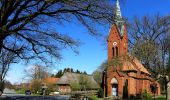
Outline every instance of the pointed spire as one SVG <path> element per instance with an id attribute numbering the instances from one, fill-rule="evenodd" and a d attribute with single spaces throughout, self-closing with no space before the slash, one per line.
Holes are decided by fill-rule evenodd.
<path id="1" fill-rule="evenodd" d="M 118 21 L 122 19 L 121 11 L 120 6 L 119 0 L 116 0 L 116 6 L 115 10 L 114 21 Z"/>

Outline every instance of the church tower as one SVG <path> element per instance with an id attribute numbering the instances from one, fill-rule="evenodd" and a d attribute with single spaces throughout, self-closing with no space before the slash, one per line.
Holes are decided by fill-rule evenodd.
<path id="1" fill-rule="evenodd" d="M 158 82 L 154 81 L 152 80 L 154 80 L 151 76 L 151 75 L 148 71 L 137 58 L 129 54 L 128 53 L 128 38 L 126 30 L 126 24 L 124 20 L 122 18 L 121 11 L 120 7 L 119 0 L 117 0 L 116 3 L 116 7 L 114 13 L 115 13 L 114 16 L 113 20 L 114 20 L 112 27 L 111 27 L 107 42 L 108 42 L 108 62 L 115 58 L 120 58 L 120 63 L 122 64 L 116 65 L 115 65 L 111 63 L 113 65 L 109 65 L 103 73 L 103 87 L 105 95 L 106 96 L 115 96 L 122 97 L 125 92 L 128 88 L 128 96 L 137 96 L 141 94 L 144 90 L 147 90 L 147 93 L 153 94 L 153 93 L 150 87 L 154 86 L 152 85 L 156 86 L 157 90 L 156 94 L 160 94 L 160 86 Z M 126 56 L 126 59 L 123 57 Z"/>
<path id="2" fill-rule="evenodd" d="M 127 36 L 126 27 L 124 20 L 122 18 L 121 11 L 120 7 L 119 0 L 117 0 L 116 3 L 116 7 L 114 12 L 115 12 L 113 20 L 114 20 L 114 22 L 110 30 L 109 36 L 107 41 L 108 43 L 108 61 L 109 61 L 114 58 L 126 55 L 128 51 L 128 40 Z"/>

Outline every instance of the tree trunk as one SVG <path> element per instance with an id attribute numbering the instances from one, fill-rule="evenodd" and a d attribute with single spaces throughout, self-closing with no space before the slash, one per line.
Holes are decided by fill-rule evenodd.
<path id="1" fill-rule="evenodd" d="M 4 81 L 0 80 L 0 97 L 2 95 L 4 88 Z"/>

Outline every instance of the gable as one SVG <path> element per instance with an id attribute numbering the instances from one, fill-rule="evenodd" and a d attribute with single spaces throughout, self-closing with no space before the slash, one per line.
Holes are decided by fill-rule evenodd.
<path id="1" fill-rule="evenodd" d="M 146 74 L 151 75 L 148 71 L 139 60 L 135 57 L 133 60 L 133 61 L 139 69 L 140 71 Z"/>
<path id="2" fill-rule="evenodd" d="M 125 71 L 136 71 L 137 73 L 138 69 L 136 68 L 135 67 L 130 61 L 123 61 L 122 70 Z"/>
<path id="3" fill-rule="evenodd" d="M 123 62 L 122 70 L 125 71 L 139 71 L 149 75 L 151 75 L 148 71 L 143 65 L 137 58 L 132 56 L 133 55 L 128 54 L 127 57 L 128 58 L 124 61 Z"/>
<path id="4" fill-rule="evenodd" d="M 108 40 L 109 42 L 113 42 L 117 41 L 117 42 L 121 39 L 119 33 L 118 29 L 116 25 L 117 24 L 113 24 L 111 28 L 109 33 Z"/>

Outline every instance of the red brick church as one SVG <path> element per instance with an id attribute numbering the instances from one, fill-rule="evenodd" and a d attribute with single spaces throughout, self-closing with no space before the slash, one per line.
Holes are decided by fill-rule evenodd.
<path id="1" fill-rule="evenodd" d="M 151 79 L 151 75 L 148 71 L 142 64 L 138 59 L 129 54 L 128 53 L 128 38 L 126 29 L 126 25 L 122 18 L 121 13 L 119 2 L 118 0 L 117 0 L 116 5 L 114 20 L 114 22 L 110 30 L 109 36 L 108 39 L 108 63 L 110 63 L 114 59 L 120 61 L 118 61 L 120 64 L 111 65 L 107 68 L 105 82 L 105 89 L 107 96 L 117 96 L 122 97 L 123 95 L 124 88 L 125 84 L 127 84 L 128 94 L 130 96 L 134 96 L 139 95 L 143 92 L 146 91 L 151 94 L 153 94 L 153 92 L 152 87 L 155 86 L 156 88 L 156 93 L 157 95 L 160 94 L 160 86 L 158 82 L 156 82 L 152 77 Z"/>

